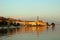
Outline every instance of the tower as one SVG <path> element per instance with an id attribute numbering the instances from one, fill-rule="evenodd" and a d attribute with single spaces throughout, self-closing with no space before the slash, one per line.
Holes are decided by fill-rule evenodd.
<path id="1" fill-rule="evenodd" d="M 39 21 L 39 16 L 37 16 L 37 21 Z"/>

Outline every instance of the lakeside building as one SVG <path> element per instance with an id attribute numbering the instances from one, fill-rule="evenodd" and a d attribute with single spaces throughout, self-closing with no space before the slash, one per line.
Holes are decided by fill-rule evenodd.
<path id="1" fill-rule="evenodd" d="M 28 26 L 35 25 L 40 25 L 38 26 L 42 25 L 46 25 L 46 23 L 40 20 L 39 21 L 39 16 L 37 16 L 37 20 L 35 21 L 23 21 L 19 20 L 21 21 L 16 21 L 16 23 L 20 23 L 22 25 L 30 25 Z"/>

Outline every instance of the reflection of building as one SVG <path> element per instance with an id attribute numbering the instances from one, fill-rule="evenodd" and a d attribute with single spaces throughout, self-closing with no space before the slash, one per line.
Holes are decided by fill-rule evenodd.
<path id="1" fill-rule="evenodd" d="M 30 26 L 23 26 L 25 27 L 21 27 L 20 31 L 21 29 L 21 32 L 37 32 L 38 33 L 42 31 L 47 27 L 45 26 L 42 27 L 38 26 L 39 27 L 34 26 L 28 27 Z"/>

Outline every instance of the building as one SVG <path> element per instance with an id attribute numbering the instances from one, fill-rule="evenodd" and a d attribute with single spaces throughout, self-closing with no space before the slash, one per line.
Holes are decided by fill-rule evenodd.
<path id="1" fill-rule="evenodd" d="M 37 16 L 37 20 L 35 21 L 16 21 L 16 23 L 20 23 L 22 25 L 46 25 L 46 23 L 40 20 L 39 21 L 39 16 Z"/>

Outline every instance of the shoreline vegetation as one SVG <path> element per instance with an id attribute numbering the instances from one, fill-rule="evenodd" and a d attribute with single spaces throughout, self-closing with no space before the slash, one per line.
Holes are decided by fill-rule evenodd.
<path id="1" fill-rule="evenodd" d="M 18 20 L 11 18 L 0 17 L 0 26 L 12 26 L 10 25 L 16 26 L 20 26 L 20 24 L 18 22 L 17 25 L 15 21 L 17 21 Z M 14 23 L 13 24 L 13 22 L 14 22 Z"/>

